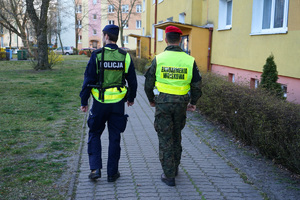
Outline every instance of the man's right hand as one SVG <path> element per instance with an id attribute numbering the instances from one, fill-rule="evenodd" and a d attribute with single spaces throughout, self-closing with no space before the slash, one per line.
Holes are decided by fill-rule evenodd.
<path id="1" fill-rule="evenodd" d="M 187 109 L 187 111 L 195 111 L 196 109 L 196 105 L 188 104 Z"/>
<path id="2" fill-rule="evenodd" d="M 155 107 L 155 102 L 150 102 L 150 106 L 153 107 Z"/>
<path id="3" fill-rule="evenodd" d="M 81 111 L 83 112 L 87 112 L 88 110 L 88 106 L 81 106 Z"/>

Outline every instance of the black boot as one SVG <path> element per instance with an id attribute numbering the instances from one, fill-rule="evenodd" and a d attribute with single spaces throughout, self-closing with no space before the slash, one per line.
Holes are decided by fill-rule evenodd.
<path id="1" fill-rule="evenodd" d="M 162 172 L 161 178 L 162 182 L 166 183 L 168 186 L 175 186 L 175 178 L 171 178 L 165 177 L 167 176 L 163 173 Z"/>
<path id="2" fill-rule="evenodd" d="M 91 170 L 91 172 L 88 177 L 93 180 L 95 180 L 99 178 L 101 178 L 101 170 L 99 169 L 94 169 L 96 170 Z"/>
<path id="3" fill-rule="evenodd" d="M 108 182 L 115 182 L 120 176 L 119 170 L 115 175 L 111 176 L 108 176 L 107 179 Z"/>

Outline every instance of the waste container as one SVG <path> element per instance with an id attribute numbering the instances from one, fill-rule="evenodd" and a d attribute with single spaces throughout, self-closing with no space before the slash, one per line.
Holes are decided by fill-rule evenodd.
<path id="1" fill-rule="evenodd" d="M 5 60 L 6 59 L 6 55 L 5 48 L 0 48 L 0 60 Z"/>
<path id="2" fill-rule="evenodd" d="M 6 49 L 6 59 L 8 60 L 12 59 L 12 50 L 10 49 Z"/>
<path id="3" fill-rule="evenodd" d="M 18 51 L 17 52 L 17 56 L 18 60 L 27 60 L 27 55 L 25 50 L 20 50 Z"/>

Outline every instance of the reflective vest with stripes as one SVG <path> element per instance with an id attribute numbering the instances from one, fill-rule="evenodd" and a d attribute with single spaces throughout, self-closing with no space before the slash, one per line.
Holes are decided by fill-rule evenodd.
<path id="1" fill-rule="evenodd" d="M 104 56 L 104 62 L 102 62 L 103 66 L 103 74 L 104 72 L 102 83 L 102 88 L 104 91 L 104 99 L 101 99 L 99 90 L 93 87 L 91 91 L 94 98 L 98 101 L 102 103 L 115 103 L 121 101 L 125 96 L 127 92 L 127 88 L 125 85 L 125 73 L 128 73 L 128 69 L 130 65 L 131 60 L 129 54 L 123 50 L 113 49 L 105 47 Z M 97 70 L 97 75 L 100 76 L 100 63 L 102 56 L 102 52 L 98 53 L 96 58 Z"/>
<path id="2" fill-rule="evenodd" d="M 190 84 L 192 79 L 194 60 L 193 56 L 190 56 L 184 52 L 170 51 L 164 51 L 164 52 L 156 56 L 157 65 L 156 72 L 156 80 L 155 85 L 158 91 L 169 94 L 178 95 L 184 95 L 188 93 L 190 89 Z"/>

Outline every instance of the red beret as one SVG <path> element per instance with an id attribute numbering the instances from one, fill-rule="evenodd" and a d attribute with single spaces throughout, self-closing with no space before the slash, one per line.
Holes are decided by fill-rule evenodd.
<path id="1" fill-rule="evenodd" d="M 178 28 L 174 26 L 168 26 L 167 28 L 166 26 L 165 33 L 173 32 L 178 33 L 180 33 L 182 36 L 182 31 Z"/>

